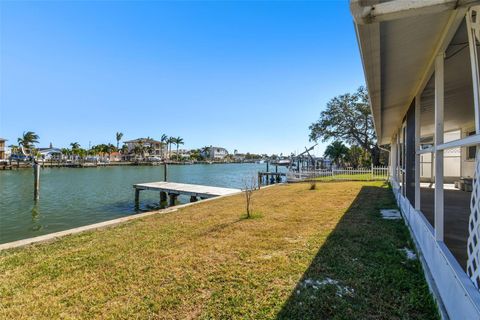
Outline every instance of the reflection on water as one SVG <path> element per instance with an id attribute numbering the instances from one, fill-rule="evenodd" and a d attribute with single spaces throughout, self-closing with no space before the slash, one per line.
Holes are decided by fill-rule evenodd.
<path id="1" fill-rule="evenodd" d="M 116 218 L 145 211 L 161 208 L 159 201 L 159 193 L 148 191 L 142 193 L 139 208 L 135 208 L 133 184 L 163 180 L 163 166 L 130 166 L 126 167 L 105 167 L 80 169 L 66 168 L 41 169 L 41 182 L 40 199 L 36 204 L 33 200 L 33 174 L 31 169 L 27 169 L 15 171 L 0 171 L 0 243 L 31 237 Z M 168 166 L 169 181 L 209 185 L 223 187 L 242 188 L 242 179 L 256 174 L 260 170 L 265 170 L 265 165 L 253 164 L 220 164 L 216 165 L 200 165 Z M 179 197 L 180 202 L 187 202 L 189 198 Z"/>

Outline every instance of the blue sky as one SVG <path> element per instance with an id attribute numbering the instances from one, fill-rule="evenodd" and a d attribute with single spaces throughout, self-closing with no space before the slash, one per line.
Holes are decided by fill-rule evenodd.
<path id="1" fill-rule="evenodd" d="M 77 140 L 83 147 L 101 143 L 115 142 L 115 132 L 122 131 L 125 139 L 149 136 L 157 139 L 163 134 L 184 137 L 186 149 L 212 145 L 223 146 L 232 151 L 286 154 L 308 146 L 308 125 L 316 120 L 328 100 L 336 95 L 355 90 L 364 80 L 354 29 L 347 1 L 276 2 L 177 1 L 155 2 L 0 2 L 0 136 L 9 139 L 8 144 L 15 143 L 23 131 L 32 130 L 40 135 L 40 146 L 65 146 Z M 315 154 L 323 154 L 324 145 Z"/>

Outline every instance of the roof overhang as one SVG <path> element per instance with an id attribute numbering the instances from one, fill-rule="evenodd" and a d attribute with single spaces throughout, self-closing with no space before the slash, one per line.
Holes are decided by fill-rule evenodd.
<path id="1" fill-rule="evenodd" d="M 355 28 L 365 75 L 366 84 L 368 88 L 372 112 L 379 144 L 389 144 L 394 133 L 401 124 L 407 110 L 417 93 L 421 92 L 430 78 L 433 72 L 435 56 L 446 48 L 461 22 L 468 7 L 474 4 L 480 3 L 478 0 L 405 0 L 381 1 L 375 0 L 351 0 L 350 6 L 355 23 Z"/>

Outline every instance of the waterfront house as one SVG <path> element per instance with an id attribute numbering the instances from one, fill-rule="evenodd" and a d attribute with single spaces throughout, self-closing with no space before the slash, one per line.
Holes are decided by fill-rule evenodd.
<path id="1" fill-rule="evenodd" d="M 122 154 L 119 152 L 112 152 L 109 157 L 109 161 L 112 162 L 118 162 L 122 160 Z"/>
<path id="2" fill-rule="evenodd" d="M 149 138 L 140 138 L 132 140 L 126 141 L 123 143 L 128 146 L 128 153 L 122 156 L 123 160 L 129 161 L 137 158 L 139 155 L 134 154 L 135 147 L 140 146 L 142 149 L 142 153 L 143 157 L 162 157 L 166 156 L 167 152 L 167 147 L 165 143 Z"/>
<path id="3" fill-rule="evenodd" d="M 244 153 L 240 153 L 236 150 L 235 149 L 233 156 L 234 161 L 241 162 L 243 162 L 245 160 L 246 156 Z"/>
<path id="4" fill-rule="evenodd" d="M 61 149 L 57 148 L 50 147 L 46 148 L 39 148 L 37 149 L 41 159 L 43 160 L 50 161 L 61 161 L 63 155 Z"/>
<path id="5" fill-rule="evenodd" d="M 226 158 L 229 153 L 228 152 L 225 148 L 219 147 L 215 147 L 211 146 L 207 148 L 205 149 L 207 150 L 202 151 L 202 156 L 210 160 L 222 160 Z"/>
<path id="6" fill-rule="evenodd" d="M 5 144 L 7 140 L 2 138 L 0 138 L 0 161 L 5 160 L 7 160 L 6 149 Z"/>
<path id="7" fill-rule="evenodd" d="M 480 10 L 479 1 L 460 0 L 404 1 L 373 1 L 351 0 L 351 10 L 354 20 L 378 141 L 390 149 L 390 180 L 399 206 L 420 252 L 427 277 L 444 313 L 453 319 L 480 319 L 480 179 L 480 149 L 476 148 L 480 141 L 480 83 L 478 50 L 480 42 Z"/>
<path id="8" fill-rule="evenodd" d="M 190 157 L 191 153 L 192 152 L 188 149 L 178 149 L 178 151 L 175 149 L 171 151 L 171 155 L 174 156 L 172 155 L 178 156 L 179 159 L 188 158 Z"/>

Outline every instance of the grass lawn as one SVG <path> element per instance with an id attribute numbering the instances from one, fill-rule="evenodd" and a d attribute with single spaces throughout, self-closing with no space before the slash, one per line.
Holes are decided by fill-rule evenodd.
<path id="1" fill-rule="evenodd" d="M 310 184 L 280 185 L 254 192 L 253 206 L 256 213 L 254 219 L 243 219 L 244 197 L 239 195 L 197 204 L 172 213 L 155 215 L 107 229 L 66 237 L 55 242 L 0 252 L 0 319 L 29 318 L 38 319 L 74 318 L 173 319 L 437 319 L 438 315 L 418 260 L 407 260 L 402 248 L 414 248 L 408 232 L 402 221 L 380 220 L 378 209 L 395 207 L 391 191 L 381 182 L 318 183 L 316 190 L 309 190 Z"/>

